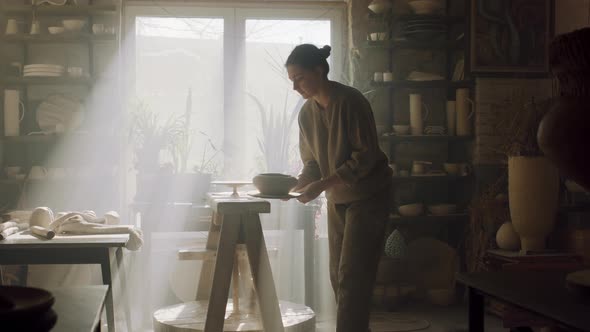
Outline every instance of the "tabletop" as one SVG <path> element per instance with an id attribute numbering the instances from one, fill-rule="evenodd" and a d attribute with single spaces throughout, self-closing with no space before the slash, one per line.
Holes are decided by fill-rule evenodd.
<path id="1" fill-rule="evenodd" d="M 456 276 L 458 281 L 485 294 L 533 312 L 560 322 L 574 328 L 590 332 L 590 320 L 588 316 L 590 312 L 590 305 L 574 294 L 567 290 L 565 280 L 566 272 L 502 271 L 496 272 L 460 273 Z"/>
<path id="2" fill-rule="evenodd" d="M 5 239 L 0 241 L 0 250 L 5 249 L 18 249 L 45 248 L 49 247 L 54 248 L 63 248 L 74 247 L 78 248 L 115 247 L 124 247 L 127 243 L 129 239 L 129 234 L 103 234 L 81 235 L 56 235 L 53 239 L 49 240 L 34 236 L 27 231 L 24 231 L 20 233 L 12 235 Z"/>
<path id="3" fill-rule="evenodd" d="M 51 331 L 60 332 L 93 332 L 99 323 L 107 292 L 109 286 L 103 285 L 95 285 L 91 286 L 68 287 L 48 289 L 55 298 L 55 302 L 52 308 L 56 313 L 58 317 L 56 325 Z"/>

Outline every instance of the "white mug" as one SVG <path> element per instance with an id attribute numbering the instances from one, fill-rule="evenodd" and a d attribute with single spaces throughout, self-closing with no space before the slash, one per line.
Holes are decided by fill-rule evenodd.
<path id="1" fill-rule="evenodd" d="M 388 82 L 394 81 L 393 80 L 393 73 L 391 72 L 384 72 L 383 75 L 383 81 Z"/>
<path id="2" fill-rule="evenodd" d="M 9 35 L 12 34 L 16 34 L 20 31 L 18 31 L 18 27 L 17 20 L 15 19 L 8 19 L 7 22 L 5 33 L 5 34 Z"/>
<path id="3" fill-rule="evenodd" d="M 81 77 L 83 74 L 83 69 L 80 67 L 69 67 L 68 66 L 67 71 L 70 77 Z"/>
<path id="4" fill-rule="evenodd" d="M 475 109 L 475 104 L 472 100 L 468 98 L 469 94 L 469 89 L 464 88 L 456 90 L 456 103 L 455 107 L 456 111 L 456 136 L 468 136 L 472 134 L 471 116 L 473 116 Z"/>
<path id="5" fill-rule="evenodd" d="M 452 136 L 456 135 L 456 102 L 450 100 L 446 102 L 446 113 L 447 131 L 447 135 Z"/>
<path id="6" fill-rule="evenodd" d="M 24 103 L 20 99 L 20 90 L 4 90 L 4 136 L 20 136 L 20 122 L 24 119 L 25 110 Z"/>
<path id="7" fill-rule="evenodd" d="M 92 25 L 92 30 L 95 35 L 96 33 L 96 35 L 105 33 L 105 28 L 104 24 L 96 23 Z"/>
<path id="8" fill-rule="evenodd" d="M 41 32 L 40 26 L 40 22 L 37 20 L 33 21 L 32 21 L 31 25 L 30 32 L 31 35 L 40 34 Z"/>
<path id="9" fill-rule="evenodd" d="M 374 75 L 374 81 L 377 82 L 382 82 L 384 79 L 383 72 L 375 72 Z"/>
<path id="10" fill-rule="evenodd" d="M 32 180 L 38 179 L 42 179 L 46 177 L 47 175 L 47 170 L 45 167 L 41 166 L 32 166 L 30 171 L 29 174 L 29 179 L 34 179 Z"/>

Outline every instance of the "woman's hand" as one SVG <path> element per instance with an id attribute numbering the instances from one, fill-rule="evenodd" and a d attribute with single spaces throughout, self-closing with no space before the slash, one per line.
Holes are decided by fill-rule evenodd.
<path id="1" fill-rule="evenodd" d="M 297 199 L 302 203 L 306 203 L 315 199 L 324 191 L 335 185 L 343 183 L 342 181 L 337 175 L 333 175 L 329 177 L 321 180 L 315 181 L 309 184 L 303 189 L 303 193 Z"/>
<path id="2" fill-rule="evenodd" d="M 307 189 L 308 185 L 312 183 L 314 181 L 312 180 L 307 178 L 301 177 L 298 180 L 298 184 L 290 191 L 294 192 L 301 193 L 305 191 Z"/>
<path id="3" fill-rule="evenodd" d="M 313 200 L 317 198 L 325 189 L 325 183 L 323 180 L 319 180 L 311 183 L 304 187 L 302 191 L 302 195 L 301 195 L 296 199 L 299 201 L 304 204 Z"/>

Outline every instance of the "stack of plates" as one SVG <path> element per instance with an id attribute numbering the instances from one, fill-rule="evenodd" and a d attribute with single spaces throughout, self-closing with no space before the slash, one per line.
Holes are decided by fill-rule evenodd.
<path id="1" fill-rule="evenodd" d="M 444 36 L 447 30 L 447 26 L 441 19 L 434 17 L 429 17 L 427 18 L 412 18 L 407 20 L 400 25 L 401 30 L 400 35 L 408 39 L 424 41 L 429 41 L 438 39 Z"/>
<path id="2" fill-rule="evenodd" d="M 64 71 L 64 67 L 60 65 L 48 64 L 30 64 L 24 66 L 23 71 L 23 77 L 58 77 L 63 75 Z"/>
<path id="3" fill-rule="evenodd" d="M 44 290 L 30 287 L 10 286 L 0 286 L 0 320 L 2 323 L 2 331 L 27 331 L 36 332 L 47 331 L 51 330 L 57 321 L 57 314 L 52 310 L 52 306 L 55 300 L 52 294 Z"/>

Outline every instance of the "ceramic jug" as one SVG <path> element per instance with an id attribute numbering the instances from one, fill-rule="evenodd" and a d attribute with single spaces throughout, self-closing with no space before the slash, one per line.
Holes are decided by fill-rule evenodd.
<path id="1" fill-rule="evenodd" d="M 24 116 L 24 105 L 20 98 L 20 90 L 4 90 L 4 136 L 20 136 L 20 123 Z"/>
<path id="2" fill-rule="evenodd" d="M 426 120 L 428 116 L 428 111 L 427 107 L 423 103 L 420 94 L 410 94 L 410 119 L 411 135 L 423 135 L 424 131 L 424 120 Z M 423 104 L 425 112 L 423 114 Z"/>
<path id="3" fill-rule="evenodd" d="M 456 122 L 456 136 L 468 136 L 472 135 L 472 129 L 471 118 L 474 113 L 474 103 L 469 97 L 469 89 L 464 88 L 456 90 L 456 100 L 455 104 Z"/>

